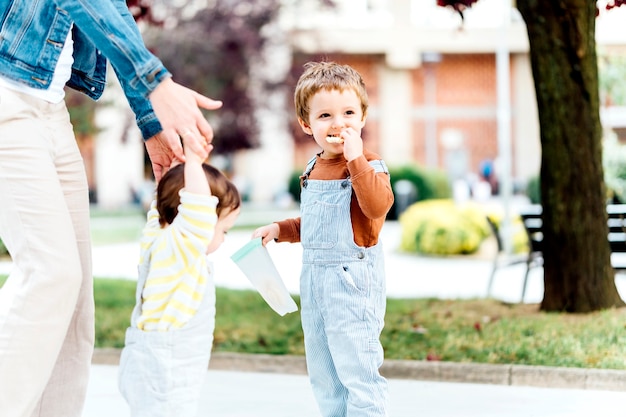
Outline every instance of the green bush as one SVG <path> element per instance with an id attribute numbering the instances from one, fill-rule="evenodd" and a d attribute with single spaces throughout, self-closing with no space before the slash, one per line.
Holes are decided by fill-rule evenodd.
<path id="1" fill-rule="evenodd" d="M 534 204 L 541 204 L 541 199 L 540 180 L 539 176 L 534 176 L 529 179 L 526 188 L 526 194 L 533 205 Z"/>
<path id="2" fill-rule="evenodd" d="M 0 240 L 0 256 L 7 255 L 8 253 L 8 251 L 3 243 L 1 239 Z"/>
<path id="3" fill-rule="evenodd" d="M 300 191 L 301 193 L 300 177 L 302 174 L 302 170 L 292 172 L 289 178 L 288 187 L 288 193 L 292 196 L 294 201 L 298 203 L 300 202 Z"/>
<path id="4" fill-rule="evenodd" d="M 416 165 L 403 165 L 405 166 L 389 167 L 391 186 L 395 193 L 396 183 L 401 180 L 407 180 L 412 183 L 417 191 L 415 197 L 416 201 L 420 201 L 434 199 L 445 199 L 451 197 L 451 188 L 447 176 L 443 171 L 423 168 Z M 397 211 L 396 204 L 399 199 L 395 198 L 394 204 L 388 214 L 387 220 L 397 220 Z"/>
<path id="5" fill-rule="evenodd" d="M 451 190 L 447 176 L 443 171 L 423 168 L 417 165 L 404 165 L 406 166 L 392 167 L 389 168 L 392 187 L 398 180 L 407 180 L 414 184 L 418 191 L 418 199 L 422 200 L 450 198 L 451 194 Z"/>
<path id="6" fill-rule="evenodd" d="M 471 202 L 460 204 L 448 199 L 437 199 L 412 204 L 400 217 L 399 221 L 402 227 L 402 233 L 400 247 L 404 251 L 417 253 L 439 255 L 471 254 L 477 251 L 482 243 L 491 233 L 484 210 L 478 204 Z"/>

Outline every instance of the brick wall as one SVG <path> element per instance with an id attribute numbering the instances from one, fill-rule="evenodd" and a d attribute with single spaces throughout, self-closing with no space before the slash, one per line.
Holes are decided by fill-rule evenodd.
<path id="1" fill-rule="evenodd" d="M 497 156 L 496 83 L 496 69 L 495 56 L 491 54 L 480 54 L 460 55 L 442 55 L 439 63 L 425 63 L 422 67 L 412 70 L 413 98 L 413 125 L 412 139 L 415 143 L 413 158 L 417 164 L 426 165 L 426 123 L 434 124 L 437 141 L 438 168 L 446 168 L 446 150 L 441 141 L 441 134 L 450 128 L 461 133 L 464 139 L 463 144 L 468 156 L 467 164 L 469 171 L 478 172 L 479 163 L 485 159 L 493 159 Z M 372 111 L 366 125 L 363 135 L 367 147 L 375 152 L 380 152 L 380 140 L 393 140 L 393 138 L 379 138 L 379 123 L 376 114 L 379 94 L 377 68 L 385 64 L 382 56 L 370 55 L 326 55 L 324 56 L 302 56 L 294 63 L 294 73 L 299 74 L 303 61 L 321 59 L 332 60 L 351 65 L 363 75 L 367 86 Z M 299 143 L 295 150 L 296 166 L 302 166 L 318 148 L 311 141 Z M 435 92 L 434 97 L 434 122 L 428 112 L 427 91 L 426 83 L 428 79 L 433 80 Z"/>

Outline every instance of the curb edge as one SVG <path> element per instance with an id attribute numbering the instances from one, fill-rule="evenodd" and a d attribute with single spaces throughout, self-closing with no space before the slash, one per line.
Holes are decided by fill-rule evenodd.
<path id="1" fill-rule="evenodd" d="M 449 382 L 556 388 L 626 391 L 626 370 L 574 368 L 541 366 L 443 362 L 438 361 L 400 360 L 386 359 L 381 368 L 381 374 L 390 379 L 407 379 Z M 218 370 L 297 374 L 307 374 L 304 356 L 260 354 L 244 354 L 224 352 L 212 352 L 209 369 Z M 121 349 L 111 348 L 96 348 L 93 355 L 92 364 L 107 365 L 118 365 Z"/>

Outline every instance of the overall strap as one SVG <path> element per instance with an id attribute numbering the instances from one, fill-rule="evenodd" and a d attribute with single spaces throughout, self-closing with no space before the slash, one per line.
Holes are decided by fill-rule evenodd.
<path id="1" fill-rule="evenodd" d="M 389 176 L 389 171 L 384 161 L 382 160 L 373 160 L 368 162 L 374 169 L 376 173 L 384 172 Z M 303 186 L 305 187 L 307 186 L 307 182 L 309 175 L 313 168 L 316 162 L 317 155 L 309 160 L 305 169 L 303 172 Z M 346 187 L 348 183 L 344 182 L 342 186 Z M 350 181 L 350 176 L 346 180 Z"/>
<path id="2" fill-rule="evenodd" d="M 308 183 L 308 179 L 309 175 L 313 168 L 316 162 L 317 155 L 314 155 L 308 162 L 303 174 L 302 187 L 306 188 Z"/>
<path id="3" fill-rule="evenodd" d="M 316 162 L 317 155 L 314 155 L 307 163 L 307 165 L 303 173 L 304 176 L 307 177 L 309 177 L 308 176 L 312 170 Z"/>
<path id="4" fill-rule="evenodd" d="M 382 160 L 373 160 L 368 163 L 374 168 L 376 173 L 383 172 L 389 174 L 389 171 L 384 161 Z M 303 173 L 304 176 L 308 176 L 312 170 L 316 162 L 316 155 L 307 162 L 307 165 Z"/>
<path id="5" fill-rule="evenodd" d="M 373 160 L 368 163 L 374 168 L 376 173 L 384 172 L 385 173 L 389 175 L 389 171 L 384 161 L 382 160 Z"/>

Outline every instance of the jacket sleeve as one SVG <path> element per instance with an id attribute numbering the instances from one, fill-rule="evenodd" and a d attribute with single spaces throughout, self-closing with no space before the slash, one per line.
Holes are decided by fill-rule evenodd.
<path id="1" fill-rule="evenodd" d="M 160 60 L 148 51 L 133 18 L 128 9 L 124 0 L 93 1 L 89 0 L 54 0 L 58 7 L 66 11 L 70 17 L 79 28 L 110 61 L 116 73 L 128 100 L 136 116 L 137 122 L 145 139 L 149 138 L 160 131 L 161 127 L 153 111 L 147 96 L 154 90 L 163 79 L 171 76 Z"/>
<path id="2" fill-rule="evenodd" d="M 385 172 L 381 172 L 377 173 L 364 156 L 362 156 L 352 161 L 348 162 L 348 168 L 352 181 L 352 186 L 360 207 L 364 215 L 370 219 L 377 219 L 386 216 L 392 205 L 394 200 L 393 193 L 391 187 L 389 174 Z"/>
<path id="3" fill-rule="evenodd" d="M 132 88 L 130 84 L 122 75 L 113 62 L 112 65 L 129 103 L 129 104 L 135 115 L 136 122 L 142 134 L 143 139 L 146 140 L 162 131 L 162 127 L 156 115 L 153 110 L 151 103 L 148 98 Z M 123 17 L 130 30 L 134 32 L 141 38 L 141 34 L 132 15 L 129 11 L 124 2 L 123 7 L 120 11 L 121 16 Z"/>

